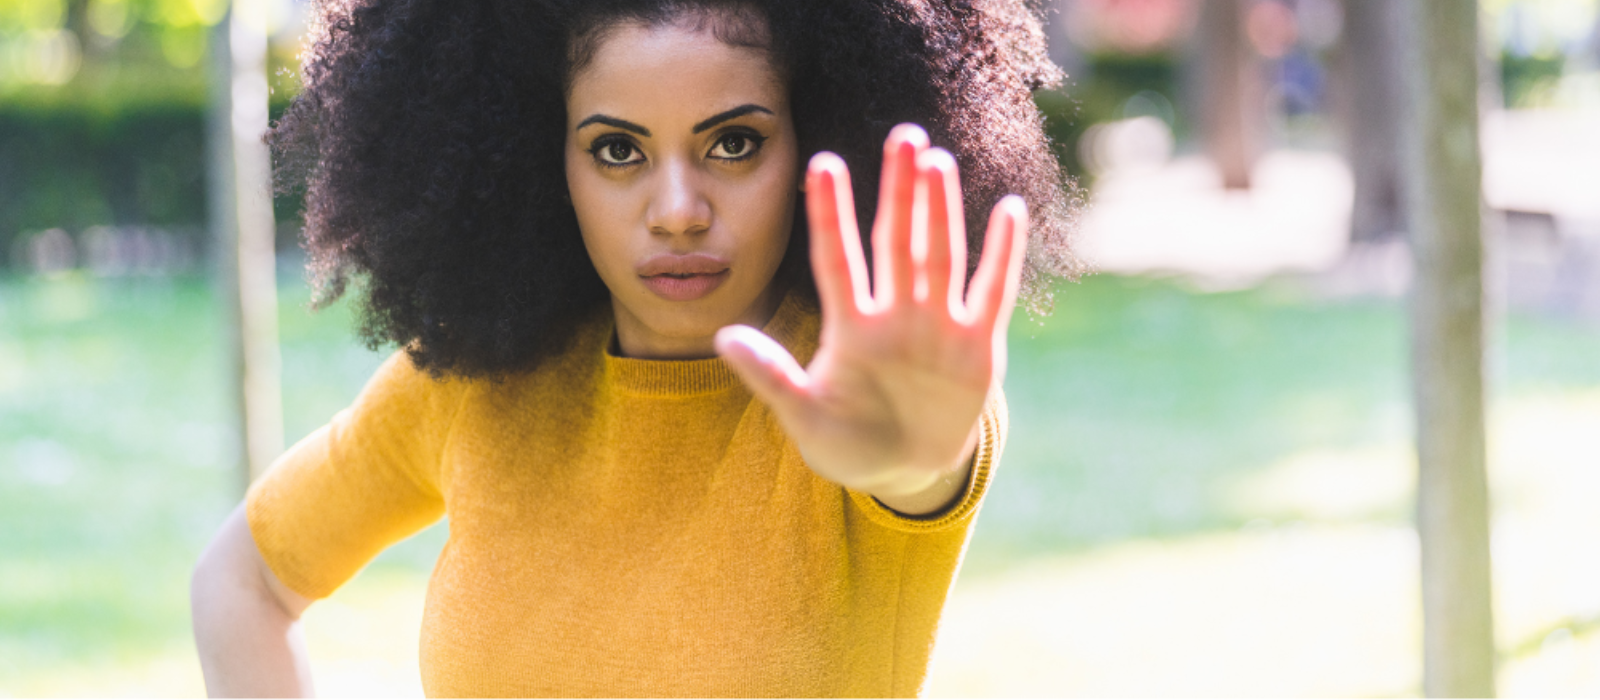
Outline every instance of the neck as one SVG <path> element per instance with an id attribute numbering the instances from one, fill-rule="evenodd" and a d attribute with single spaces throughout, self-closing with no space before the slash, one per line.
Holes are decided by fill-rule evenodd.
<path id="1" fill-rule="evenodd" d="M 612 300 L 616 331 L 611 351 L 621 357 L 640 359 L 669 360 L 689 360 L 715 357 L 714 338 L 719 326 L 704 333 L 682 334 L 666 333 L 652 327 L 627 309 L 613 295 Z M 762 328 L 772 319 L 783 297 L 784 290 L 777 284 L 772 284 L 742 313 L 728 323 Z"/>

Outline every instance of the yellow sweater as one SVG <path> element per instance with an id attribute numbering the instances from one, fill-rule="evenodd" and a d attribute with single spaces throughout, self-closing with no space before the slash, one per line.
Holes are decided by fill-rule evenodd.
<path id="1" fill-rule="evenodd" d="M 998 390 L 984 410 L 979 450 L 967 491 L 949 511 L 926 518 L 903 517 L 868 496 L 823 480 L 808 469 L 770 411 L 746 390 L 722 360 L 658 361 L 618 358 L 608 351 L 613 324 L 609 310 L 582 328 L 570 349 L 528 374 L 503 382 L 429 378 L 398 353 L 387 361 L 351 408 L 295 446 L 248 492 L 247 513 L 253 537 L 270 567 L 289 588 L 314 599 L 328 596 L 386 547 L 449 514 L 450 536 L 430 579 L 421 642 L 422 681 L 429 696 L 912 696 L 920 692 L 940 615 L 1005 438 L 1006 409 Z M 807 364 L 815 350 L 820 321 L 814 309 L 791 294 L 764 330 Z"/>

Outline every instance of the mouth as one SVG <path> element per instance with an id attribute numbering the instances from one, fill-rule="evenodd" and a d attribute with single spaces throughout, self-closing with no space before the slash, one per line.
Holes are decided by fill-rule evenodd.
<path id="1" fill-rule="evenodd" d="M 723 283 L 730 275 L 730 264 L 722 258 L 704 254 L 677 255 L 673 254 L 659 254 L 644 261 L 636 270 L 645 286 L 658 296 L 669 301 L 691 301 L 708 295 Z"/>

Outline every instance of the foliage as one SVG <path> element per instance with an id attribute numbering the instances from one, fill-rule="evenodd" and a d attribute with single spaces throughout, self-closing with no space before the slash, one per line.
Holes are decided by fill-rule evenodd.
<path id="1" fill-rule="evenodd" d="M 1076 80 L 1071 76 L 1061 90 L 1037 93 L 1035 99 L 1046 118 L 1046 130 L 1056 144 L 1065 169 L 1087 187 L 1091 183 L 1091 175 L 1081 161 L 1077 147 L 1079 140 L 1090 125 L 1141 115 L 1127 112 L 1136 94 L 1169 105 L 1179 100 L 1178 56 L 1167 53 L 1136 55 L 1103 53 L 1089 55 L 1085 77 Z M 1176 133 L 1185 133 L 1189 125 L 1174 114 L 1160 115 Z"/>
<path id="2" fill-rule="evenodd" d="M 5 680 L 41 668 L 64 667 L 94 659 L 130 662 L 188 643 L 187 578 L 202 546 L 240 496 L 237 474 L 228 463 L 233 435 L 227 398 L 221 318 L 206 281 L 195 277 L 98 280 L 78 272 L 28 280 L 0 277 L 0 465 L 0 571 L 0 694 L 9 694 Z M 381 359 L 349 338 L 350 317 L 344 306 L 308 316 L 306 292 L 286 279 L 281 325 L 287 425 L 291 440 L 310 432 L 351 400 Z M 427 567 L 403 547 L 386 559 Z"/>
<path id="3" fill-rule="evenodd" d="M 59 227 L 75 235 L 94 225 L 161 226 L 199 239 L 205 218 L 204 158 L 207 87 L 206 58 L 211 34 L 227 8 L 227 0 L 0 0 L 0 269 L 6 268 L 14 237 L 21 233 Z M 294 89 L 295 40 L 277 42 L 269 54 L 275 112 L 280 111 Z M 287 0 L 269 0 L 269 26 L 294 34 Z M 280 201 L 280 219 L 291 219 L 298 209 L 295 200 Z"/>
<path id="4" fill-rule="evenodd" d="M 96 90 L 87 78 L 59 88 L 30 88 L 19 92 L 16 100 L 0 103 L 0 270 L 22 266 L 14 242 L 20 234 L 59 227 L 76 236 L 94 225 L 157 226 L 185 239 L 187 248 L 204 252 L 207 193 L 205 140 L 207 119 L 203 85 L 165 71 L 154 71 L 142 87 L 132 87 L 129 81 L 111 82 L 106 90 Z M 287 224 L 279 247 L 293 247 L 293 223 L 298 219 L 299 197 L 287 196 L 276 200 L 279 224 Z M 274 112 L 281 111 L 285 101 L 274 100 Z"/>
<path id="5" fill-rule="evenodd" d="M 1564 71 L 1566 62 L 1564 55 L 1557 53 L 1545 53 L 1525 55 L 1506 49 L 1500 56 L 1500 71 L 1504 106 L 1511 108 L 1528 108 L 1541 106 L 1548 101 Z"/>
<path id="6" fill-rule="evenodd" d="M 204 220 L 204 163 L 202 114 L 191 105 L 169 103 L 108 115 L 80 109 L 0 110 L 0 244 L 5 244 L 5 233 L 56 227 L 77 231 L 99 224 L 151 224 L 169 226 L 194 226 Z"/>
<path id="7" fill-rule="evenodd" d="M 31 83 L 60 84 L 73 79 L 74 65 L 84 61 L 136 63 L 159 61 L 179 70 L 197 69 L 207 50 L 207 30 L 227 13 L 228 0 L 3 0 L 0 4 L 0 38 L 16 53 L 0 69 L 0 87 Z M 56 58 L 66 61 L 55 70 L 46 70 L 24 54 L 41 49 L 49 41 L 65 42 Z"/>

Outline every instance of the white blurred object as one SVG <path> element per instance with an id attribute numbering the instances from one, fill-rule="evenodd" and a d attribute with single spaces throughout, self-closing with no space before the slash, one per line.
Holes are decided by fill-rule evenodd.
<path id="1" fill-rule="evenodd" d="M 1133 95 L 1124 102 L 1119 111 L 1121 118 L 1126 119 L 1143 116 L 1157 117 L 1169 127 L 1176 122 L 1176 110 L 1169 99 L 1161 93 L 1153 90 L 1141 90 Z"/>
<path id="2" fill-rule="evenodd" d="M 1096 270 L 1124 274 L 1177 273 L 1214 288 L 1245 287 L 1273 274 L 1324 269 L 1339 261 L 1347 249 L 1353 182 L 1348 166 L 1334 153 L 1277 150 L 1262 157 L 1252 171 L 1250 191 L 1225 191 L 1215 165 L 1205 158 L 1191 155 L 1162 164 L 1139 148 L 1118 145 L 1123 140 L 1138 142 L 1141 137 L 1118 130 L 1107 135 L 1095 134 L 1094 159 L 1107 158 L 1111 164 L 1096 181 L 1094 198 L 1083 224 L 1082 248 Z"/>
<path id="3" fill-rule="evenodd" d="M 23 265 L 25 269 L 37 274 L 48 274 L 66 271 L 76 266 L 78 255 L 77 247 L 72 238 L 64 229 L 55 228 L 32 234 L 26 233 L 18 237 L 14 243 L 15 249 L 13 257 Z"/>
<path id="4" fill-rule="evenodd" d="M 1549 214 L 1554 219 L 1559 236 L 1575 238 L 1600 238 L 1600 109 L 1580 110 L 1505 110 L 1488 112 L 1483 119 L 1481 138 L 1484 157 L 1484 196 L 1489 206 L 1498 210 Z"/>
<path id="5" fill-rule="evenodd" d="M 1173 134 L 1165 121 L 1155 116 L 1144 115 L 1116 121 L 1096 124 L 1089 127 L 1079 142 L 1079 159 L 1090 172 L 1101 178 L 1124 171 L 1146 171 L 1164 166 L 1172 156 L 1174 145 Z"/>

